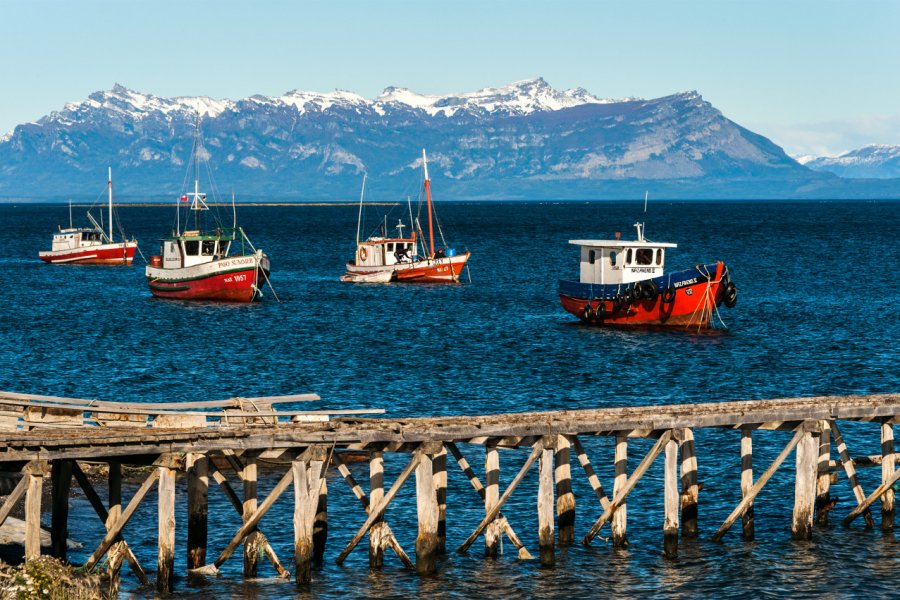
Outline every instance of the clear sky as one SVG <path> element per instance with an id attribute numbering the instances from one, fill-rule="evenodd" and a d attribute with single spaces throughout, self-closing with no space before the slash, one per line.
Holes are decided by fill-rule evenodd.
<path id="1" fill-rule="evenodd" d="M 791 154 L 834 154 L 870 143 L 900 144 L 900 0 L 441 0 L 239 0 L 0 0 L 0 134 L 117 83 L 158 96 L 204 95 L 236 99 L 256 94 L 277 95 L 292 89 L 323 91 L 346 89 L 372 99 L 390 84 L 429 94 L 464 92 L 541 76 L 557 89 L 581 87 L 603 98 L 656 97 L 695 89 L 733 121 L 768 137 Z"/>

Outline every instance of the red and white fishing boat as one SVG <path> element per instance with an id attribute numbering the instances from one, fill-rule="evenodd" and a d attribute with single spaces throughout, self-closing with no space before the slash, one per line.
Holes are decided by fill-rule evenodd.
<path id="1" fill-rule="evenodd" d="M 675 249 L 677 244 L 650 242 L 644 238 L 643 223 L 636 223 L 637 239 L 631 242 L 619 239 L 618 232 L 615 240 L 572 240 L 568 243 L 580 246 L 580 281 L 559 280 L 559 295 L 563 308 L 585 322 L 603 325 L 677 325 L 701 328 L 709 326 L 720 304 L 732 309 L 737 299 L 737 289 L 730 277 L 729 269 L 722 261 L 706 264 L 699 264 L 692 268 L 664 275 L 665 254 L 667 249 Z"/>
<path id="2" fill-rule="evenodd" d="M 200 162 L 203 152 L 198 123 L 192 159 L 195 166 L 194 190 L 179 197 L 178 217 L 175 230 L 172 235 L 161 240 L 160 254 L 151 256 L 146 275 L 152 295 L 160 298 L 213 301 L 250 302 L 262 298 L 262 287 L 268 280 L 270 265 L 268 256 L 253 246 L 241 227 L 236 226 L 236 217 L 232 227 L 224 227 L 210 210 L 206 194 L 199 191 Z M 193 221 L 193 229 L 181 228 L 181 206 L 189 202 L 184 222 Z M 216 224 L 204 230 L 204 219 L 210 214 Z"/>
<path id="3" fill-rule="evenodd" d="M 123 232 L 121 242 L 114 242 L 114 219 L 111 168 L 108 170 L 108 206 L 109 210 L 108 233 L 88 210 L 87 217 L 93 227 L 86 228 L 76 228 L 72 226 L 70 209 L 70 221 L 69 228 L 59 230 L 53 234 L 51 250 L 39 252 L 39 258 L 45 262 L 55 264 L 110 265 L 131 265 L 138 245 L 136 239 L 126 240 Z"/>
<path id="4" fill-rule="evenodd" d="M 341 281 L 362 282 L 458 282 L 471 252 L 457 253 L 455 249 L 447 245 L 433 207 L 426 155 L 423 149 L 422 158 L 424 177 L 423 191 L 427 209 L 428 235 L 426 240 L 418 220 L 413 218 L 410 206 L 411 234 L 404 237 L 402 220 L 397 223 L 397 236 L 387 237 L 385 223 L 379 236 L 370 237 L 363 241 L 359 241 L 359 231 L 362 219 L 363 193 L 360 200 L 360 218 L 358 224 L 355 258 L 346 265 L 347 272 L 341 277 Z M 441 240 L 441 246 L 436 249 L 434 229 L 436 221 Z"/>

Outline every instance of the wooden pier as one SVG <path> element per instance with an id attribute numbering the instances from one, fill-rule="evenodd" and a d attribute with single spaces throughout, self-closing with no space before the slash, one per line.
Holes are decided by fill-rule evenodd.
<path id="1" fill-rule="evenodd" d="M 0 393 L 0 470 L 21 472 L 21 479 L 0 509 L 0 524 L 23 495 L 26 499 L 25 559 L 40 555 L 41 491 L 47 477 L 52 490 L 52 554 L 66 559 L 69 491 L 73 478 L 93 507 L 106 534 L 83 566 L 94 569 L 102 560 L 115 582 L 124 563 L 141 582 L 148 583 L 146 572 L 123 537 L 123 529 L 152 488 L 158 491 L 158 559 L 155 584 L 161 592 L 173 590 L 175 535 L 187 535 L 187 567 L 195 573 L 214 573 L 243 546 L 243 575 L 256 576 L 260 556 L 266 556 L 280 575 L 308 586 L 313 564 L 328 557 L 341 564 L 367 536 L 369 566 L 380 569 L 389 548 L 407 568 L 428 574 L 437 568 L 437 556 L 450 550 L 466 554 L 481 536 L 486 556 L 497 556 L 502 535 L 507 537 L 524 560 L 536 555 L 543 566 L 553 566 L 558 545 L 592 542 L 608 524 L 612 545 L 627 545 L 627 500 L 653 463 L 663 456 L 662 546 L 664 555 L 676 558 L 680 539 L 699 535 L 699 473 L 704 455 L 693 434 L 700 429 L 715 430 L 740 458 L 740 501 L 711 536 L 720 541 L 739 520 L 745 541 L 754 539 L 754 500 L 787 459 L 794 454 L 793 538 L 810 539 L 815 525 L 827 523 L 835 503 L 830 491 L 836 470 L 844 474 L 853 493 L 853 507 L 842 519 L 848 525 L 860 516 L 870 528 L 876 524 L 871 507 L 880 502 L 880 527 L 891 530 L 894 523 L 894 484 L 900 477 L 895 461 L 893 425 L 900 412 L 900 395 L 846 396 L 490 415 L 399 419 L 359 416 L 378 411 L 281 411 L 277 404 L 316 399 L 313 395 L 181 404 L 128 404 Z M 484 506 L 484 517 L 458 547 L 447 546 L 447 478 L 448 458 L 459 465 L 474 490 L 472 501 Z M 357 521 L 339 524 L 357 532 L 343 548 L 326 549 L 327 531 L 339 525 L 328 521 L 328 470 L 336 468 L 361 507 Z M 876 428 L 882 444 L 871 452 L 881 467 L 881 484 L 874 490 L 863 490 L 841 429 L 849 421 Z M 528 549 L 502 510 L 534 465 L 537 469 L 537 548 Z M 277 499 L 291 487 L 294 495 L 292 566 L 285 566 L 264 534 L 260 521 Z M 243 521 L 224 548 L 207 548 L 209 525 L 221 526 L 208 509 L 210 479 L 220 488 Z M 418 530 L 414 548 L 402 548 L 385 511 L 400 493 L 415 494 Z M 583 442 L 592 435 L 614 438 L 613 481 L 601 482 Z M 753 442 L 775 430 L 794 433 L 770 465 L 753 465 Z M 276 460 L 288 465 L 266 499 L 257 495 L 258 462 Z M 521 449 L 528 457 L 504 490 L 500 489 L 500 449 Z M 149 474 L 130 499 L 122 499 L 121 466 L 150 465 Z M 80 467 L 84 462 L 108 464 L 108 497 L 104 503 Z M 187 478 L 187 523 L 176 529 L 176 479 L 180 475 Z M 348 451 L 369 461 L 368 495 L 347 466 Z M 383 460 L 387 453 L 407 455 L 406 466 L 388 487 Z M 595 497 L 575 499 L 571 478 L 582 470 Z M 654 440 L 646 455 L 629 453 L 634 437 Z M 576 532 L 576 509 L 590 515 L 591 526 Z M 484 461 L 483 472 L 466 458 L 475 455 Z M 454 531 L 454 540 L 469 532 Z"/>

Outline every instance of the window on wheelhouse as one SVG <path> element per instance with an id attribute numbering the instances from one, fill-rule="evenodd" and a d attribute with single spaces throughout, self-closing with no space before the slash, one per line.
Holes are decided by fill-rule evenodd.
<path id="1" fill-rule="evenodd" d="M 632 264 L 633 254 L 632 248 L 628 248 L 626 252 L 626 256 L 625 263 L 629 265 Z"/>
<path id="2" fill-rule="evenodd" d="M 653 262 L 653 258 L 654 250 L 649 248 L 640 248 L 636 250 L 636 264 L 641 265 L 651 265 Z"/>
<path id="3" fill-rule="evenodd" d="M 595 264 L 596 256 L 596 251 L 594 250 L 590 250 L 588 254 L 589 262 L 589 264 Z"/>
<path id="4" fill-rule="evenodd" d="M 200 248 L 200 242 L 197 240 L 184 241 L 185 254 L 188 256 L 198 256 Z"/>
<path id="5" fill-rule="evenodd" d="M 663 260 L 663 254 L 664 250 L 661 248 L 657 250 L 656 259 L 656 265 L 661 265 Z"/>
<path id="6" fill-rule="evenodd" d="M 215 240 L 203 240 L 201 247 L 201 252 L 203 256 L 211 256 L 214 254 L 215 244 Z"/>
<path id="7" fill-rule="evenodd" d="M 610 265 L 611 266 L 615 266 L 616 264 L 617 254 L 615 251 L 611 251 L 609 255 Z"/>

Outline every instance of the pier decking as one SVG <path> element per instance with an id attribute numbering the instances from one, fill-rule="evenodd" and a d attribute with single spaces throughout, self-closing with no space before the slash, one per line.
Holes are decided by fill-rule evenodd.
<path id="1" fill-rule="evenodd" d="M 313 562 L 331 554 L 340 565 L 367 535 L 370 568 L 382 567 L 386 549 L 391 549 L 407 567 L 424 574 L 436 570 L 436 557 L 446 551 L 447 457 L 457 462 L 474 489 L 472 500 L 484 505 L 484 518 L 455 551 L 465 554 L 482 535 L 486 556 L 497 555 L 501 536 L 506 535 L 524 559 L 532 556 L 501 511 L 529 470 L 538 464 L 538 560 L 552 566 L 557 544 L 590 543 L 608 524 L 613 545 L 627 544 L 626 501 L 655 460 L 664 456 L 662 545 L 666 556 L 677 556 L 679 537 L 698 536 L 698 474 L 695 429 L 714 429 L 730 439 L 741 463 L 741 501 L 711 537 L 718 541 L 741 519 L 743 539 L 754 539 L 753 499 L 792 453 L 796 456 L 792 536 L 808 540 L 815 524 L 827 521 L 831 507 L 832 464 L 842 469 L 854 494 L 855 507 L 842 519 L 847 525 L 860 516 L 874 526 L 871 505 L 881 502 L 881 528 L 894 527 L 894 484 L 900 477 L 895 465 L 893 426 L 900 411 L 900 395 L 846 396 L 488 415 L 396 419 L 360 416 L 381 411 L 281 411 L 277 404 L 319 399 L 313 395 L 191 403 L 137 404 L 76 400 L 0 392 L 0 469 L 22 472 L 21 480 L 0 509 L 0 524 L 23 494 L 26 499 L 25 558 L 39 556 L 41 490 L 46 478 L 52 487 L 52 552 L 65 559 L 69 490 L 73 477 L 91 503 L 107 533 L 84 565 L 94 568 L 104 556 L 114 581 L 125 561 L 143 583 L 149 579 L 122 536 L 122 530 L 153 486 L 158 490 L 158 561 L 155 584 L 161 592 L 173 589 L 175 535 L 187 535 L 188 568 L 201 573 L 214 573 L 243 545 L 244 575 L 255 576 L 259 556 L 266 555 L 280 575 L 308 584 Z M 342 549 L 326 548 L 328 521 L 327 469 L 336 468 L 361 506 L 358 522 L 341 524 L 357 532 Z M 866 422 L 880 431 L 881 448 L 872 449 L 881 462 L 881 485 L 867 493 L 859 483 L 855 465 L 840 430 L 847 421 Z M 286 568 L 259 528 L 262 517 L 290 486 L 294 494 L 293 574 Z M 207 512 L 210 477 L 220 487 L 242 519 L 242 525 L 217 555 L 207 548 L 207 530 L 216 516 Z M 399 544 L 384 513 L 414 474 L 418 527 L 413 557 Z M 597 474 L 582 442 L 588 436 L 615 437 L 614 474 L 611 496 Z M 753 441 L 773 430 L 794 432 L 789 442 L 758 477 L 754 478 Z M 584 531 L 575 531 L 576 499 L 571 489 L 574 458 L 588 480 L 596 498 L 578 498 L 600 516 Z M 290 464 L 266 499 L 257 498 L 257 461 L 276 459 Z M 528 458 L 504 490 L 500 490 L 499 448 L 521 448 Z M 143 483 L 127 504 L 121 497 L 121 465 L 153 465 Z M 109 497 L 104 503 L 78 464 L 97 461 L 109 465 Z M 187 477 L 187 522 L 183 532 L 175 529 L 175 482 L 179 472 Z M 362 453 L 369 463 L 368 496 L 345 464 L 346 452 Z M 407 454 L 406 466 L 388 489 L 384 477 L 384 453 Z M 465 457 L 472 445 L 483 446 L 485 473 L 481 477 Z M 646 455 L 629 457 L 629 439 L 649 438 L 655 441 Z M 234 471 L 242 496 L 223 471 Z"/>

